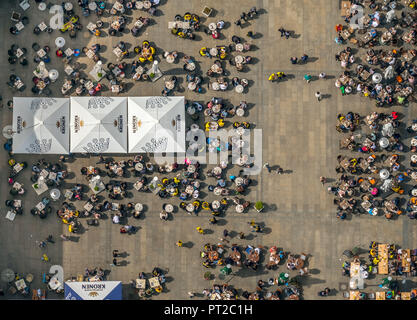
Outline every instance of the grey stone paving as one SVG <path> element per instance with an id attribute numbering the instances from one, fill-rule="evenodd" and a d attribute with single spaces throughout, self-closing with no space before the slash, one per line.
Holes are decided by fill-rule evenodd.
<path id="1" fill-rule="evenodd" d="M 253 219 L 265 223 L 270 232 L 242 242 L 236 238 L 231 241 L 244 245 L 249 244 L 276 245 L 294 253 L 309 252 L 312 274 L 303 280 L 304 299 L 315 299 L 318 291 L 325 287 L 338 288 L 340 282 L 347 282 L 340 272 L 340 255 L 346 249 L 361 245 L 366 246 L 373 240 L 413 247 L 417 245 L 417 233 L 413 223 L 404 217 L 394 221 L 369 217 L 354 218 L 349 221 L 336 220 L 332 200 L 318 181 L 321 175 L 334 177 L 339 138 L 335 131 L 336 114 L 350 110 L 366 114 L 375 108 L 367 101 L 355 96 L 342 99 L 332 79 L 315 81 L 307 85 L 302 77 L 306 72 L 316 75 L 323 71 L 337 77 L 341 71 L 333 56 L 341 49 L 334 45 L 334 25 L 340 21 L 338 1 L 319 0 L 313 1 L 268 0 L 219 2 L 212 0 L 179 1 L 171 0 L 161 6 L 162 16 L 154 17 L 156 24 L 147 28 L 135 41 L 129 33 L 123 40 L 134 44 L 148 38 L 163 50 L 176 50 L 195 57 L 205 73 L 211 61 L 198 55 L 198 50 L 203 46 L 229 43 L 233 34 L 244 37 L 249 29 L 261 33 L 263 37 L 252 41 L 259 49 L 249 53 L 259 60 L 247 74 L 237 74 L 234 68 L 227 68 L 234 75 L 247 78 L 253 81 L 248 93 L 241 98 L 231 91 L 201 94 L 184 93 L 187 99 L 207 102 L 213 96 L 223 97 L 236 104 L 242 99 L 255 105 L 249 112 L 249 120 L 263 130 L 263 159 L 273 165 L 278 164 L 292 173 L 279 176 L 263 172 L 254 178 L 257 183 L 246 198 L 251 201 L 263 200 L 270 208 L 261 214 L 252 211 L 241 216 L 229 210 L 224 218 L 225 226 L 209 226 L 207 213 L 194 218 L 182 212 L 176 213 L 172 221 L 162 222 L 158 216 L 162 203 L 151 195 L 136 196 L 133 200 L 148 204 L 144 219 L 129 221 L 140 228 L 136 235 L 122 235 L 110 220 L 102 221 L 99 227 L 90 228 L 80 235 L 78 243 L 58 241 L 44 250 L 51 258 L 53 264 L 62 264 L 68 276 L 83 272 L 85 267 L 100 267 L 111 270 L 109 280 L 120 280 L 126 284 L 141 271 L 150 272 L 154 266 L 169 268 L 168 276 L 173 279 L 166 286 L 168 290 L 153 299 L 187 299 L 187 291 L 200 291 L 210 285 L 202 279 L 206 269 L 201 266 L 199 252 L 205 242 L 217 243 L 224 229 L 249 232 L 247 222 Z M 22 273 L 30 272 L 35 275 L 34 288 L 40 287 L 40 272 L 46 272 L 51 264 L 40 261 L 42 250 L 34 243 L 52 233 L 57 238 L 65 229 L 53 214 L 43 221 L 29 215 L 29 209 L 40 200 L 30 189 L 24 197 L 25 214 L 13 222 L 0 218 L 0 269 L 7 267 Z M 166 27 L 176 14 L 182 14 L 188 11 L 199 14 L 205 4 L 217 10 L 216 16 L 209 18 L 208 23 L 220 18 L 232 23 L 223 33 L 227 39 L 216 41 L 202 33 L 198 33 L 203 40 L 194 42 L 175 38 Z M 32 52 L 31 42 L 54 47 L 53 41 L 60 33 L 55 30 L 50 40 L 46 34 L 33 36 L 31 28 L 49 15 L 32 7 L 26 14 L 30 19 L 30 27 L 13 39 L 8 32 L 10 12 L 15 8 L 6 1 L 0 1 L 0 15 L 6 23 L 0 24 L 0 31 L 7 40 L 0 43 L 0 67 L 5 71 L 0 74 L 0 83 L 4 84 L 9 74 L 10 66 L 7 62 L 7 51 L 13 41 Z M 107 63 L 115 60 L 111 48 L 122 38 L 116 37 L 102 37 L 98 41 L 83 30 L 74 41 L 64 34 L 69 47 L 81 47 L 99 42 L 107 47 L 102 55 Z M 232 278 L 229 282 L 236 287 L 254 291 L 258 279 L 266 280 L 275 273 L 262 271 Z M 243 30 L 233 24 L 242 10 L 248 10 L 254 3 L 266 11 Z M 159 81 L 154 84 L 141 82 L 128 91 L 125 95 L 159 95 L 164 82 Z M 129 264 L 124 267 L 110 267 L 112 249 L 127 250 Z M 30 96 L 30 85 L 34 64 L 32 60 L 28 67 L 16 66 L 14 71 L 25 80 L 29 88 L 22 94 L 15 96 Z M 6 182 L 7 154 L 3 152 L 0 157 L 4 169 L 1 175 L 0 193 L 7 199 L 9 188 Z M 61 73 L 60 80 L 51 86 L 54 95 L 60 96 L 63 72 L 62 64 L 52 53 L 51 64 Z M 299 57 L 304 53 L 319 59 L 306 65 L 291 66 L 288 59 L 294 55 Z M 279 84 L 266 81 L 271 72 L 283 71 L 295 77 Z M 68 167 L 79 177 L 79 168 L 98 159 L 81 157 Z M 300 37 L 290 40 L 281 40 L 278 30 L 282 26 L 293 31 Z M 1 118 L 1 126 L 11 123 L 11 112 L 4 107 Z M 4 102 L 12 98 L 13 93 L 3 84 L 0 89 Z M 313 95 L 317 90 L 332 96 L 318 103 Z M 194 230 L 197 226 L 212 229 L 214 233 L 201 236 Z M 192 248 L 176 248 L 175 243 L 178 239 L 193 243 Z M 30 172 L 28 168 L 21 179 L 28 189 Z M 125 298 L 137 299 L 133 291 L 126 286 Z M 78 60 L 86 65 L 86 74 L 93 66 L 85 57 Z M 410 120 L 417 115 L 411 107 L 405 113 Z M 32 158 L 19 155 L 15 159 L 31 162 Z M 172 67 L 162 62 L 161 69 L 167 71 Z M 67 180 L 68 185 L 75 183 L 76 178 Z M 80 17 L 84 27 L 88 19 Z M 395 107 L 396 111 L 404 112 L 403 107 Z M 135 11 L 134 16 L 146 15 Z M 280 265 L 278 273 L 286 268 Z M 168 202 L 179 204 L 177 199 Z M 218 267 L 213 273 L 219 274 Z M 206 200 L 214 200 L 211 195 Z"/>

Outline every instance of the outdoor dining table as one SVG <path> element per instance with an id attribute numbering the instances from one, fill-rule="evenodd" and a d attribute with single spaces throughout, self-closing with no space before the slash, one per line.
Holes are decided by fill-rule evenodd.
<path id="1" fill-rule="evenodd" d="M 138 181 L 134 184 L 134 188 L 138 191 L 143 187 L 143 183 L 139 181 Z"/>
<path id="2" fill-rule="evenodd" d="M 138 162 L 137 164 L 136 162 L 134 169 L 135 167 L 135 170 L 140 172 L 141 171 L 142 171 L 144 167 L 142 163 Z"/>
<path id="3" fill-rule="evenodd" d="M 144 279 L 136 279 L 135 283 L 136 285 L 134 286 L 138 289 L 145 289 L 146 287 L 146 280 Z"/>
<path id="4" fill-rule="evenodd" d="M 219 259 L 219 253 L 216 251 L 212 251 L 208 252 L 208 258 L 211 262 L 215 261 Z"/>
<path id="5" fill-rule="evenodd" d="M 114 194 L 121 194 L 122 192 L 121 188 L 119 186 L 115 186 L 114 188 L 113 186 L 113 190 Z"/>
<path id="6" fill-rule="evenodd" d="M 42 201 L 40 202 L 35 206 L 37 210 L 38 209 L 40 211 L 46 208 L 45 207 L 45 206 L 43 202 Z"/>
<path id="7" fill-rule="evenodd" d="M 48 179 L 54 180 L 57 176 L 57 173 L 53 172 L 50 172 L 48 176 Z"/>
<path id="8" fill-rule="evenodd" d="M 143 205 L 140 203 L 136 203 L 135 206 L 135 211 L 141 212 L 143 209 Z"/>
<path id="9" fill-rule="evenodd" d="M 240 117 L 243 117 L 245 112 L 243 108 L 237 108 L 236 111 L 236 115 Z"/>
<path id="10" fill-rule="evenodd" d="M 113 51 L 113 52 L 116 56 L 120 58 L 122 55 L 123 51 L 118 47 L 116 47 Z"/>
<path id="11" fill-rule="evenodd" d="M 240 43 L 238 44 L 236 44 L 236 51 L 239 52 L 243 52 L 244 50 L 244 45 Z"/>
<path id="12" fill-rule="evenodd" d="M 411 293 L 409 292 L 401 292 L 401 300 L 411 300 Z"/>
<path id="13" fill-rule="evenodd" d="M 371 75 L 367 70 L 363 70 L 360 74 L 361 78 L 365 80 L 367 80 Z"/>
<path id="14" fill-rule="evenodd" d="M 236 212 L 241 213 L 243 213 L 244 209 L 243 205 L 239 204 L 238 204 L 235 209 L 236 209 Z"/>
<path id="15" fill-rule="evenodd" d="M 211 205 L 214 211 L 215 210 L 216 210 L 220 208 L 220 202 L 218 200 L 214 200 L 216 201 L 213 201 Z"/>
<path id="16" fill-rule="evenodd" d="M 94 206 L 91 204 L 93 203 L 87 202 L 84 207 L 84 209 L 88 212 L 90 212 L 93 208 Z"/>
<path id="17" fill-rule="evenodd" d="M 237 250 L 233 250 L 230 254 L 231 259 L 235 262 L 238 263 L 240 263 L 241 257 L 241 253 Z"/>
<path id="18" fill-rule="evenodd" d="M 92 89 L 94 86 L 93 82 L 90 80 L 88 82 L 84 84 L 85 88 L 88 90 Z"/>
<path id="19" fill-rule="evenodd" d="M 6 214 L 5 218 L 11 221 L 15 221 L 14 220 L 16 216 L 16 214 L 14 210 L 9 210 Z"/>
<path id="20" fill-rule="evenodd" d="M 194 205 L 190 203 L 190 205 L 189 203 L 186 207 L 186 211 L 191 212 L 195 211 L 194 210 Z"/>
<path id="21" fill-rule="evenodd" d="M 88 6 L 91 11 L 95 11 L 97 8 L 97 4 L 94 2 L 90 2 L 88 5 Z"/>
<path id="22" fill-rule="evenodd" d="M 193 186 L 190 185 L 186 187 L 185 191 L 186 193 L 191 195 L 194 191 L 194 190 Z"/>
<path id="23" fill-rule="evenodd" d="M 47 29 L 47 24 L 46 26 L 45 22 L 41 22 L 38 26 L 38 27 L 41 31 L 45 31 L 43 30 Z"/>
<path id="24" fill-rule="evenodd" d="M 37 51 L 37 55 L 41 58 L 45 56 L 46 54 L 46 53 L 44 49 L 41 49 Z"/>
<path id="25" fill-rule="evenodd" d="M 86 56 L 91 59 L 93 59 L 95 55 L 95 53 L 90 49 L 88 49 L 86 53 Z"/>
<path id="26" fill-rule="evenodd" d="M 16 57 L 19 58 L 25 53 L 19 48 L 16 50 Z"/>
<path id="27" fill-rule="evenodd" d="M 71 75 L 74 71 L 74 70 L 71 66 L 67 65 L 64 70 L 67 75 Z"/>
<path id="28" fill-rule="evenodd" d="M 188 166 L 187 171 L 190 173 L 194 173 L 196 170 L 196 166 L 192 164 Z"/>
<path id="29" fill-rule="evenodd" d="M 169 204 L 167 204 L 168 205 L 165 205 L 164 209 L 167 213 L 171 213 L 175 210 L 174 209 L 173 205 Z"/>
<path id="30" fill-rule="evenodd" d="M 24 29 L 24 24 L 22 22 L 18 22 L 15 26 L 16 27 L 18 31 L 20 31 Z"/>
<path id="31" fill-rule="evenodd" d="M 360 300 L 360 292 L 358 291 L 350 291 L 349 298 L 349 300 Z"/>
<path id="32" fill-rule="evenodd" d="M 211 48 L 210 51 L 209 50 L 211 56 L 217 56 L 218 53 L 218 49 L 216 48 Z"/>
<path id="33" fill-rule="evenodd" d="M 20 279 L 15 282 L 16 287 L 19 291 L 21 290 L 23 290 L 27 287 L 24 279 L 22 279 L 24 278 Z"/>
<path id="34" fill-rule="evenodd" d="M 410 249 L 403 249 L 401 257 L 402 263 L 403 271 L 407 273 L 411 271 L 411 255 Z"/>
<path id="35" fill-rule="evenodd" d="M 244 89 L 244 87 L 243 86 L 239 84 L 239 86 L 238 84 L 235 88 L 235 91 L 238 93 L 243 93 Z"/>
<path id="36" fill-rule="evenodd" d="M 155 277 L 151 278 L 148 280 L 151 288 L 155 288 L 160 286 L 160 283 L 158 277 Z"/>
<path id="37" fill-rule="evenodd" d="M 217 196 L 221 195 L 223 189 L 219 187 L 216 187 L 213 191 L 215 195 L 219 195 Z"/>
<path id="38" fill-rule="evenodd" d="M 386 293 L 384 292 L 376 292 L 376 300 L 386 300 Z"/>
<path id="39" fill-rule="evenodd" d="M 175 85 L 176 84 L 172 81 L 167 81 L 166 80 L 165 85 L 168 90 L 170 90 L 174 89 Z"/>
<path id="40" fill-rule="evenodd" d="M 112 203 L 112 210 L 115 211 L 119 210 L 120 206 L 118 203 Z"/>
<path id="41" fill-rule="evenodd" d="M 211 70 L 216 73 L 221 74 L 223 72 L 222 68 L 218 65 L 217 64 L 213 64 L 211 67 Z"/>
<path id="42" fill-rule="evenodd" d="M 87 26 L 87 29 L 93 32 L 94 32 L 95 29 L 97 29 L 97 25 L 91 22 L 89 22 Z"/>
<path id="43" fill-rule="evenodd" d="M 239 55 L 235 57 L 235 62 L 238 64 L 242 64 L 244 61 L 244 57 L 240 55 Z"/>

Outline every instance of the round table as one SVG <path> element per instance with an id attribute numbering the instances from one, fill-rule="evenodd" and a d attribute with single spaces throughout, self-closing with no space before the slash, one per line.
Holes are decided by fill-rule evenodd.
<path id="1" fill-rule="evenodd" d="M 194 71 L 196 67 L 195 63 L 193 62 L 191 62 L 187 64 L 186 69 L 190 71 Z"/>
<path id="2" fill-rule="evenodd" d="M 194 125 L 193 123 L 190 127 L 191 131 L 195 131 L 199 130 L 199 126 L 198 125 L 194 123 Z"/>
<path id="3" fill-rule="evenodd" d="M 60 190 L 56 189 L 52 189 L 50 192 L 50 195 L 52 199 L 53 200 L 55 201 L 59 199 L 61 194 Z"/>
<path id="4" fill-rule="evenodd" d="M 188 83 L 188 88 L 190 91 L 194 91 L 195 90 L 197 86 L 195 82 L 192 82 Z M 195 110 L 193 107 L 189 107 L 191 108 L 187 108 L 189 109 L 193 108 Z"/>
<path id="5" fill-rule="evenodd" d="M 217 167 L 213 168 L 213 174 L 216 175 L 220 175 L 222 173 L 222 169 L 220 167 Z"/>
<path id="6" fill-rule="evenodd" d="M 239 86 L 238 84 L 235 88 L 235 91 L 238 93 L 242 93 L 244 91 L 244 87 L 243 86 L 239 84 Z"/>
<path id="7" fill-rule="evenodd" d="M 97 4 L 94 2 L 90 2 L 88 6 L 90 10 L 94 11 L 95 10 L 97 9 Z"/>
<path id="8" fill-rule="evenodd" d="M 65 39 L 62 37 L 57 37 L 55 41 L 56 46 L 59 48 L 64 47 L 65 43 Z"/>
<path id="9" fill-rule="evenodd" d="M 382 80 L 382 75 L 379 73 L 375 73 L 372 77 L 372 81 L 377 84 L 381 82 Z"/>
<path id="10" fill-rule="evenodd" d="M 212 109 L 213 112 L 216 113 L 220 112 L 221 108 L 221 105 L 217 104 L 213 106 Z"/>
<path id="11" fill-rule="evenodd" d="M 235 180 L 236 185 L 239 186 L 243 184 L 244 180 L 242 177 L 237 177 Z"/>
<path id="12" fill-rule="evenodd" d="M 220 196 L 222 192 L 222 188 L 218 187 L 216 187 L 213 192 L 214 192 L 214 194 L 219 196 L 219 194 Z"/>
<path id="13" fill-rule="evenodd" d="M 417 162 L 417 155 L 412 155 L 411 158 L 412 163 L 413 162 Z"/>
<path id="14" fill-rule="evenodd" d="M 217 200 L 216 200 L 212 202 L 212 207 L 215 211 L 216 210 L 220 208 L 220 202 Z"/>
<path id="15" fill-rule="evenodd" d="M 146 9 L 150 9 L 152 5 L 153 4 L 149 1 L 144 1 L 143 3 L 143 7 Z"/>
<path id="16" fill-rule="evenodd" d="M 49 72 L 49 77 L 52 82 L 56 81 L 57 80 L 59 76 L 59 72 L 55 69 L 51 69 Z"/>
<path id="17" fill-rule="evenodd" d="M 135 207 L 135 211 L 141 212 L 143 209 L 143 205 L 140 203 L 136 203 Z"/>
<path id="18" fill-rule="evenodd" d="M 382 169 L 380 172 L 380 178 L 384 180 L 388 179 L 390 175 L 389 171 L 386 169 Z"/>
<path id="19" fill-rule="evenodd" d="M 174 89 L 175 85 L 173 81 L 167 81 L 166 80 L 165 85 L 168 90 L 170 90 Z"/>
<path id="20" fill-rule="evenodd" d="M 69 11 L 73 9 L 73 4 L 69 2 L 66 2 L 64 6 L 65 10 Z"/>
<path id="21" fill-rule="evenodd" d="M 216 48 L 211 48 L 210 51 L 210 55 L 213 56 L 217 56 L 218 52 L 218 49 Z"/>
<path id="22" fill-rule="evenodd" d="M 236 115 L 240 117 L 243 117 L 245 112 L 243 108 L 237 108 L 236 111 Z"/>
<path id="23" fill-rule="evenodd" d="M 168 63 L 173 63 L 175 61 L 175 57 L 174 56 L 170 54 L 171 55 L 167 55 L 166 60 Z"/>
<path id="24" fill-rule="evenodd" d="M 13 131 L 13 129 L 12 125 L 8 125 L 4 127 L 2 131 L 3 136 L 7 139 L 11 139 L 12 137 Z"/>
<path id="25" fill-rule="evenodd" d="M 243 213 L 244 209 L 243 205 L 240 204 L 236 206 L 236 212 L 241 213 Z"/>
<path id="26" fill-rule="evenodd" d="M 213 31 L 217 29 L 217 25 L 214 23 L 210 23 L 208 27 L 209 29 L 209 30 Z"/>
<path id="27" fill-rule="evenodd" d="M 169 204 L 165 205 L 165 211 L 168 213 L 172 213 L 174 209 L 173 205 Z"/>
<path id="28" fill-rule="evenodd" d="M 1 273 L 1 280 L 4 282 L 10 282 L 14 280 L 15 280 L 15 273 L 12 269 L 6 268 L 8 269 L 4 269 Z"/>
<path id="29" fill-rule="evenodd" d="M 143 169 L 143 164 L 139 162 L 140 163 L 136 163 L 135 166 L 135 170 L 138 171 L 142 171 Z"/>
<path id="30" fill-rule="evenodd" d="M 190 185 L 186 187 L 185 191 L 186 193 L 191 195 L 194 191 L 194 188 Z"/>
<path id="31" fill-rule="evenodd" d="M 46 3 L 42 2 L 38 5 L 38 9 L 41 11 L 44 11 L 46 8 L 47 7 Z"/>
<path id="32" fill-rule="evenodd" d="M 143 1 L 137 1 L 135 5 L 136 9 L 140 9 L 139 10 L 143 9 L 144 6 Z"/>
<path id="33" fill-rule="evenodd" d="M 186 207 L 186 211 L 191 212 L 195 211 L 194 210 L 194 205 L 190 203 L 190 205 L 189 203 Z"/>
<path id="34" fill-rule="evenodd" d="M 243 63 L 244 59 L 243 56 L 239 55 L 235 57 L 235 62 L 239 64 Z"/>
<path id="35" fill-rule="evenodd" d="M 384 149 L 388 147 L 389 145 L 389 140 L 385 137 L 384 137 L 380 139 L 379 143 L 380 147 Z"/>
<path id="36" fill-rule="evenodd" d="M 189 173 L 193 173 L 197 170 L 196 169 L 195 165 L 189 165 L 187 169 L 187 170 Z"/>
<path id="37" fill-rule="evenodd" d="M 213 64 L 211 67 L 211 70 L 216 73 L 220 71 L 219 70 L 222 68 L 217 65 L 218 64 Z"/>
<path id="38" fill-rule="evenodd" d="M 236 51 L 239 52 L 243 52 L 244 48 L 243 44 L 239 44 L 241 43 L 237 44 L 236 45 Z"/>

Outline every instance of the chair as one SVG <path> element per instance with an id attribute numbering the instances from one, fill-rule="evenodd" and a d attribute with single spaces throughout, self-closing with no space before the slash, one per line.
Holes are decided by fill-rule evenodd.
<path id="1" fill-rule="evenodd" d="M 342 295 L 344 299 L 345 298 L 350 298 L 350 293 L 347 291 L 343 291 Z"/>
<path id="2" fill-rule="evenodd" d="M 19 22 L 21 18 L 21 14 L 14 11 L 13 12 L 11 16 L 11 20 L 15 22 Z"/>
<path id="3" fill-rule="evenodd" d="M 20 2 L 19 6 L 25 11 L 30 7 L 30 5 L 28 1 L 29 0 L 24 0 Z"/>
<path id="4" fill-rule="evenodd" d="M 36 42 L 32 44 L 32 49 L 37 52 L 38 50 L 39 52 L 40 48 L 39 44 L 37 44 Z"/>

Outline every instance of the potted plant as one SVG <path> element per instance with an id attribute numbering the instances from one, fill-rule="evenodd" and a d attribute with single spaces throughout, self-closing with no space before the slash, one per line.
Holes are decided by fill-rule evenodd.
<path id="1" fill-rule="evenodd" d="M 212 273 L 208 271 L 204 273 L 204 279 L 207 280 L 211 280 L 212 274 Z"/>
<path id="2" fill-rule="evenodd" d="M 264 206 L 262 202 L 261 201 L 257 201 L 255 204 L 255 210 L 256 208 L 257 212 L 261 212 L 264 208 Z"/>
<path id="3" fill-rule="evenodd" d="M 99 78 L 100 78 L 104 75 L 100 72 L 97 74 Z"/>
<path id="4" fill-rule="evenodd" d="M 94 189 L 96 192 L 100 190 L 99 189 L 98 186 L 95 186 Z"/>
<path id="5" fill-rule="evenodd" d="M 36 189 L 40 188 L 39 187 L 37 183 L 36 183 L 32 186 Z"/>
<path id="6" fill-rule="evenodd" d="M 155 77 L 155 73 L 151 73 L 149 74 L 150 78 L 154 78 Z"/>

